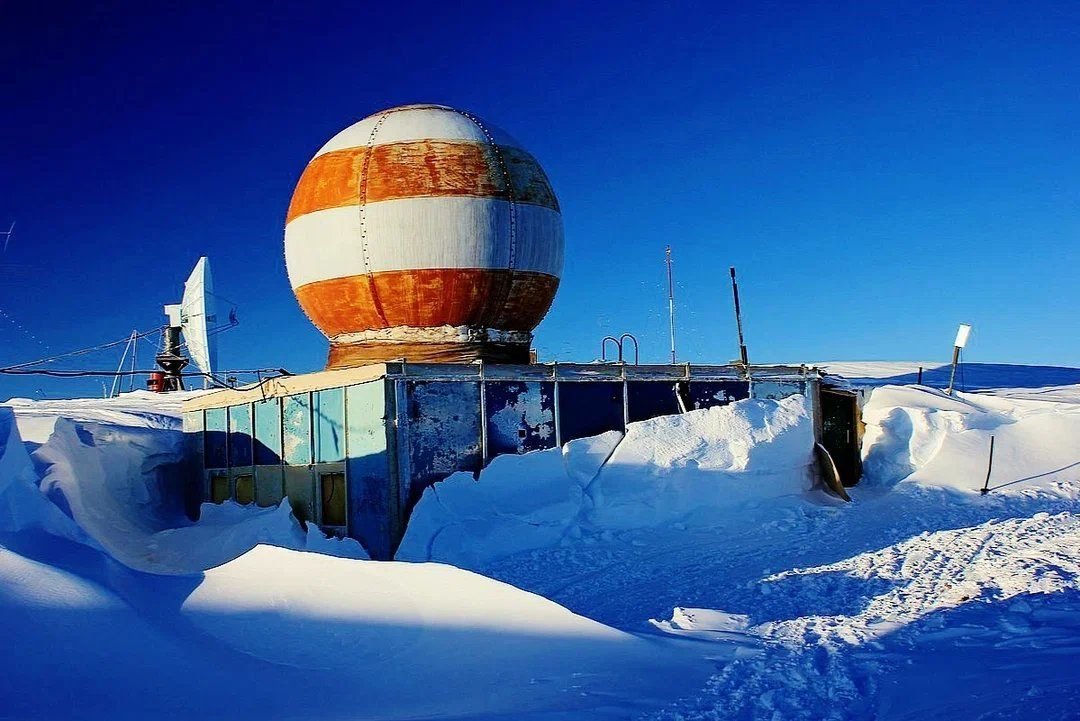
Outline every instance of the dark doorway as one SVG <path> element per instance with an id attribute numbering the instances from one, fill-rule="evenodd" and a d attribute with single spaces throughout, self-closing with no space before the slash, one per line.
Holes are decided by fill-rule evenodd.
<path id="1" fill-rule="evenodd" d="M 860 481 L 862 471 L 858 431 L 859 413 L 856 395 L 852 392 L 829 388 L 822 388 L 820 394 L 822 418 L 822 444 L 832 457 L 843 485 L 848 487 L 856 485 Z"/>
<path id="2" fill-rule="evenodd" d="M 320 473 L 321 495 L 321 526 L 346 526 L 346 502 L 345 475 L 341 472 Z"/>

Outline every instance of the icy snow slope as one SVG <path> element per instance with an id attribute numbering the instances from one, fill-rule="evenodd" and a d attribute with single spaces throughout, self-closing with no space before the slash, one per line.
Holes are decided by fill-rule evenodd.
<path id="1" fill-rule="evenodd" d="M 572 613 L 546 599 L 447 565 L 383 563 L 331 557 L 325 553 L 361 552 L 357 544 L 324 540 L 312 526 L 305 535 L 284 503 L 276 509 L 205 506 L 199 524 L 183 521 L 174 488 L 179 438 L 168 422 L 156 428 L 134 422 L 121 399 L 91 422 L 75 402 L 77 422 L 57 415 L 46 443 L 22 443 L 11 407 L 0 406 L 0 630 L 6 641 L 0 654 L 0 718 L 396 718 L 620 718 L 664 704 L 701 683 L 709 670 L 699 651 L 685 644 L 625 633 Z M 318 555 L 277 547 L 289 545 L 323 550 Z"/>
<path id="2" fill-rule="evenodd" d="M 0 717 L 628 718 L 662 719 L 1075 719 L 1080 693 L 1080 386 L 1032 385 L 952 397 L 924 388 L 876 387 L 865 409 L 867 478 L 853 490 L 854 504 L 807 489 L 806 417 L 795 402 L 731 406 L 725 414 L 696 413 L 634 426 L 623 440 L 617 433 L 569 445 L 560 451 L 499 458 L 477 481 L 462 475 L 437 487 L 411 542 L 416 557 L 455 558 L 492 579 L 437 564 L 376 564 L 263 547 L 203 574 L 151 577 L 118 563 L 96 548 L 100 542 L 64 536 L 67 515 L 0 514 L 19 530 L 0 532 L 0 628 L 10 641 L 0 656 Z M 0 466 L 18 486 L 0 485 L 0 498 L 51 498 L 30 492 L 55 465 L 57 487 L 67 495 L 58 465 L 0 453 Z M 990 434 L 995 435 L 994 491 L 981 497 Z M 124 510 L 153 497 L 154 475 L 136 475 L 146 489 L 123 501 Z M 221 529 L 204 528 L 211 540 L 249 512 L 221 508 Z M 106 452 L 56 445 L 83 460 Z M 491 579 L 502 580 L 560 603 L 565 609 Z M 119 537 L 156 539 L 158 526 Z M 685 653 L 712 658 L 710 669 Z M 91 519 L 99 506 L 83 503 Z"/>

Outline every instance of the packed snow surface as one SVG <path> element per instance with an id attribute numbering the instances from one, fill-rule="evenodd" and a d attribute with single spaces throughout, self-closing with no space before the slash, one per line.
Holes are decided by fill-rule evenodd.
<path id="1" fill-rule="evenodd" d="M 953 719 L 1074 719 L 1080 696 L 1080 390 L 1078 370 L 988 365 L 951 398 L 935 387 L 902 386 L 920 365 L 830 364 L 865 391 L 864 477 L 847 505 L 812 486 L 812 426 L 805 399 L 753 401 L 651 421 L 548 451 L 497 459 L 476 478 L 458 473 L 424 494 L 398 556 L 415 562 L 380 563 L 328 555 L 360 555 L 359 547 L 303 532 L 287 508 L 206 507 L 198 524 L 183 519 L 175 483 L 183 475 L 174 401 L 141 393 L 111 401 L 15 402 L 0 411 L 0 626 L 8 642 L 0 659 L 0 717 L 87 718 L 352 718 Z"/>

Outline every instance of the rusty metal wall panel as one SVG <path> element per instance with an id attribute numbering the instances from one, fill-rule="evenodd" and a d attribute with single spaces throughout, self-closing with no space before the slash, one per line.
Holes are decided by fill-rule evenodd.
<path id="1" fill-rule="evenodd" d="M 309 465 L 312 461 L 311 420 L 311 406 L 310 395 L 305 393 L 284 397 L 282 406 L 283 424 L 283 442 L 285 463 L 291 465 Z"/>
<path id="2" fill-rule="evenodd" d="M 481 450 L 480 383 L 465 383 L 430 381 L 409 381 L 406 385 L 409 427 L 408 437 L 410 474 L 408 496 L 408 508 L 414 505 L 426 487 L 456 471 L 478 472 L 482 465 Z"/>
<path id="3" fill-rule="evenodd" d="M 806 393 L 806 381 L 761 381 L 755 380 L 752 385 L 751 392 L 753 398 L 760 399 L 764 399 L 779 400 L 787 397 L 793 395 Z"/>
<path id="4" fill-rule="evenodd" d="M 628 407 L 629 421 L 635 422 L 666 415 L 678 414 L 680 410 L 675 389 L 675 383 L 670 381 L 631 381 L 627 382 Z"/>
<path id="5" fill-rule="evenodd" d="M 347 481 L 349 535 L 359 541 L 374 559 L 389 561 L 399 539 L 395 537 L 394 531 L 397 527 L 397 494 L 390 468 L 387 408 L 386 383 L 381 380 L 352 386 L 346 387 L 347 447 L 346 473 Z"/>
<path id="6" fill-rule="evenodd" d="M 554 366 L 541 364 L 519 365 L 491 364 L 484 367 L 484 378 L 491 380 L 537 381 L 551 380 L 554 376 Z"/>
<path id="7" fill-rule="evenodd" d="M 554 414 L 554 382 L 487 381 L 486 385 L 486 399 L 488 446 L 488 458 L 503 454 L 517 454 L 554 447 L 555 443 Z"/>
<path id="8" fill-rule="evenodd" d="M 622 382 L 577 381 L 573 382 L 559 382 L 559 400 L 558 419 L 561 443 L 565 443 L 571 440 L 595 435 L 612 430 L 624 430 L 623 386 Z"/>
<path id="9" fill-rule="evenodd" d="M 282 433 L 281 402 L 277 397 L 254 402 L 254 445 L 253 460 L 256 465 L 273 465 L 282 463 Z"/>
<path id="10" fill-rule="evenodd" d="M 689 393 L 690 401 L 688 410 L 708 408 L 716 406 L 721 406 L 750 397 L 749 381 L 704 381 L 696 380 L 689 383 Z"/>
<path id="11" fill-rule="evenodd" d="M 227 468 L 228 464 L 227 449 L 227 431 L 228 421 L 226 408 L 212 408 L 205 411 L 204 455 L 206 468 L 211 469 Z"/>

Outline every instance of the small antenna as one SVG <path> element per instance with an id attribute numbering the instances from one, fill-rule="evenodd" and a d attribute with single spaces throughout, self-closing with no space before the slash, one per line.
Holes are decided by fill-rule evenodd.
<path id="1" fill-rule="evenodd" d="M 8 231 L 0 231 L 0 235 L 5 235 L 3 252 L 6 254 L 11 237 L 13 234 L 15 225 L 15 221 L 13 221 L 10 226 Z"/>
<path id="2" fill-rule="evenodd" d="M 744 340 L 741 316 L 741 310 L 738 287 L 736 277 L 736 269 L 732 265 L 730 272 L 734 302 L 734 307 L 737 325 L 740 359 L 743 366 L 749 368 L 747 349 Z"/>
<path id="3" fill-rule="evenodd" d="M 669 317 L 671 364 L 676 365 L 676 343 L 675 320 L 674 292 L 673 287 L 672 260 L 671 247 L 667 245 L 666 252 L 666 262 L 668 289 L 669 311 Z"/>

